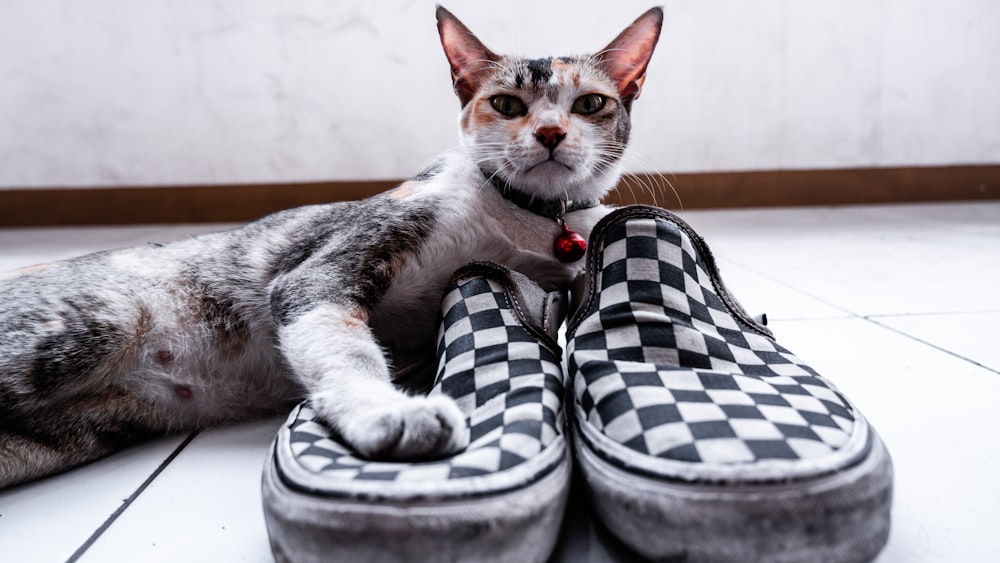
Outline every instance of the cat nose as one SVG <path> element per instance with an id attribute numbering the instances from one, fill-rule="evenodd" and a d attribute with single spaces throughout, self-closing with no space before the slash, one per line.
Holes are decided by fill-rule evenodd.
<path id="1" fill-rule="evenodd" d="M 545 125 L 537 128 L 534 132 L 537 141 L 551 151 L 555 149 L 558 145 L 566 136 L 566 132 L 562 127 L 551 125 Z"/>

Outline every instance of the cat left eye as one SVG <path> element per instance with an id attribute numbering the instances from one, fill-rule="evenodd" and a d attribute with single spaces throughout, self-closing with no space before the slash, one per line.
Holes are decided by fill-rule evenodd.
<path id="1" fill-rule="evenodd" d="M 584 115 L 590 115 L 596 113 L 605 107 L 607 97 L 599 94 L 587 94 L 577 99 L 572 106 L 573 113 Z"/>
<path id="2" fill-rule="evenodd" d="M 507 117 L 515 117 L 522 116 L 527 114 L 527 107 L 522 100 L 514 96 L 508 95 L 495 95 L 490 100 L 492 107 L 498 112 Z"/>

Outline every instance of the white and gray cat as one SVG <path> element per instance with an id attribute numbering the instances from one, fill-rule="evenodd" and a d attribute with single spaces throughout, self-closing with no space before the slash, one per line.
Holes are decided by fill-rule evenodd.
<path id="1" fill-rule="evenodd" d="M 566 287 L 582 266 L 575 255 L 559 255 L 552 247 L 565 226 L 585 236 L 606 210 L 596 203 L 616 185 L 630 129 L 630 106 L 639 93 L 663 22 L 661 9 L 649 10 L 596 55 L 531 59 L 495 55 L 447 10 L 437 8 L 438 28 L 460 104 L 460 147 L 400 187 L 364 200 L 298 208 L 277 213 L 237 229 L 166 244 L 109 251 L 0 274 L 0 488 L 43 476 L 101 457 L 143 438 L 281 411 L 304 396 L 347 443 L 364 456 L 397 460 L 442 455 L 462 449 L 469 441 L 464 416 L 449 398 L 413 392 L 431 384 L 438 305 L 449 275 L 470 260 L 488 260 L 508 265 L 549 288 Z"/>

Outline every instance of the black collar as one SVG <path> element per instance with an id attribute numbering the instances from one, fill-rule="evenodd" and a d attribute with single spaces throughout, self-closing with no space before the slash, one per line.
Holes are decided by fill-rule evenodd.
<path id="1" fill-rule="evenodd" d="M 522 208 L 540 216 L 555 219 L 569 212 L 596 207 L 600 203 L 595 200 L 575 200 L 545 199 L 529 193 L 519 190 L 496 174 L 490 174 L 482 171 L 491 184 L 495 187 L 502 197 Z"/>

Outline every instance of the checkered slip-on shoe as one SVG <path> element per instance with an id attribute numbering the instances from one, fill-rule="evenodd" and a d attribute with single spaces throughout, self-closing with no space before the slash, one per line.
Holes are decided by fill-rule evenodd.
<path id="1" fill-rule="evenodd" d="M 571 463 L 564 430 L 564 382 L 555 335 L 563 317 L 564 300 L 557 294 L 547 294 L 522 275 L 491 264 L 475 263 L 455 273 L 442 302 L 438 374 L 430 393 L 451 395 L 466 415 L 472 441 L 466 450 L 444 459 L 421 462 L 378 462 L 357 457 L 304 403 L 296 407 L 280 431 L 263 472 L 263 502 L 273 553 L 278 561 L 545 561 L 555 546 L 567 498 Z"/>
<path id="2" fill-rule="evenodd" d="M 857 409 L 822 376 L 774 341 L 771 331 L 749 317 L 725 288 L 707 245 L 688 225 L 666 210 L 640 206 L 615 210 L 593 229 L 586 271 L 574 296 L 576 310 L 568 325 L 567 367 L 575 399 L 574 449 L 596 514 L 610 531 L 632 549 L 650 558 L 691 561 L 862 561 L 872 559 L 887 542 L 892 485 L 892 465 L 885 446 Z"/>

